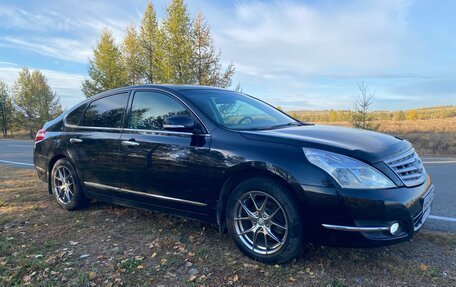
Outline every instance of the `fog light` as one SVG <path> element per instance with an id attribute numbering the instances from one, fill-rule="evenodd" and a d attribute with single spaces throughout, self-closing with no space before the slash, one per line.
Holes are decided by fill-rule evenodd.
<path id="1" fill-rule="evenodd" d="M 397 223 L 393 223 L 390 227 L 389 230 L 392 235 L 398 235 L 400 232 L 400 227 L 399 223 L 395 222 Z"/>

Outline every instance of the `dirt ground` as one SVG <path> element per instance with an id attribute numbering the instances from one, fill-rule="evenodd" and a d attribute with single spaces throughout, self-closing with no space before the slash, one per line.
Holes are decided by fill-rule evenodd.
<path id="1" fill-rule="evenodd" d="M 93 203 L 88 209 L 72 212 L 63 211 L 47 192 L 46 186 L 38 180 L 34 171 L 4 167 L 0 167 L 0 286 L 223 286 L 227 285 L 234 286 L 456 286 L 456 234 L 433 233 L 423 230 L 413 240 L 392 246 L 374 249 L 349 249 L 308 246 L 297 260 L 289 264 L 270 266 L 250 260 L 240 253 L 228 235 L 219 235 L 216 226 L 168 215 L 99 203 Z"/>

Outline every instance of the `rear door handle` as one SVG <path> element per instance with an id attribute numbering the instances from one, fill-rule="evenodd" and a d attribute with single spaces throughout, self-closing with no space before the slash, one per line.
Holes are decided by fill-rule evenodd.
<path id="1" fill-rule="evenodd" d="M 84 141 L 82 139 L 72 138 L 68 141 L 71 143 L 80 143 Z"/>
<path id="2" fill-rule="evenodd" d="M 139 146 L 140 144 L 138 142 L 134 141 L 122 141 L 121 144 L 128 147 L 133 146 Z"/>

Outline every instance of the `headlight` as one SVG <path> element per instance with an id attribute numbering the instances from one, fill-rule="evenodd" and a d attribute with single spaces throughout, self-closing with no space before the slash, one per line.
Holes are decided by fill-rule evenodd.
<path id="1" fill-rule="evenodd" d="M 322 150 L 307 148 L 303 148 L 305 154 L 308 160 L 313 164 L 321 168 L 334 178 L 343 188 L 364 189 L 392 188 L 397 186 L 389 179 L 375 168 L 362 162 L 347 156 Z"/>

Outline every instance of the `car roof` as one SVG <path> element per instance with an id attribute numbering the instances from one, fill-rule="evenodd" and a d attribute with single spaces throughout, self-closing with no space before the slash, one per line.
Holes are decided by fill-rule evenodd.
<path id="1" fill-rule="evenodd" d="M 105 91 L 89 97 L 75 105 L 67 110 L 67 112 L 70 112 L 79 106 L 92 101 L 103 97 L 109 95 L 114 94 L 118 92 L 127 92 L 131 90 L 145 88 L 153 88 L 160 89 L 171 92 L 174 91 L 197 90 L 212 90 L 227 91 L 231 91 L 223 88 L 208 86 L 198 85 L 189 85 L 183 84 L 179 85 L 175 84 L 144 84 L 142 85 L 137 85 L 125 86 Z"/>
<path id="2" fill-rule="evenodd" d="M 162 89 L 170 91 L 196 90 L 204 89 L 206 90 L 210 89 L 211 90 L 228 90 L 223 88 L 207 86 L 199 85 L 188 85 L 166 84 L 145 84 L 143 85 L 138 85 L 126 86 L 114 89 L 109 90 L 101 93 L 98 95 L 119 91 L 135 89 L 146 88 L 153 88 Z"/>

